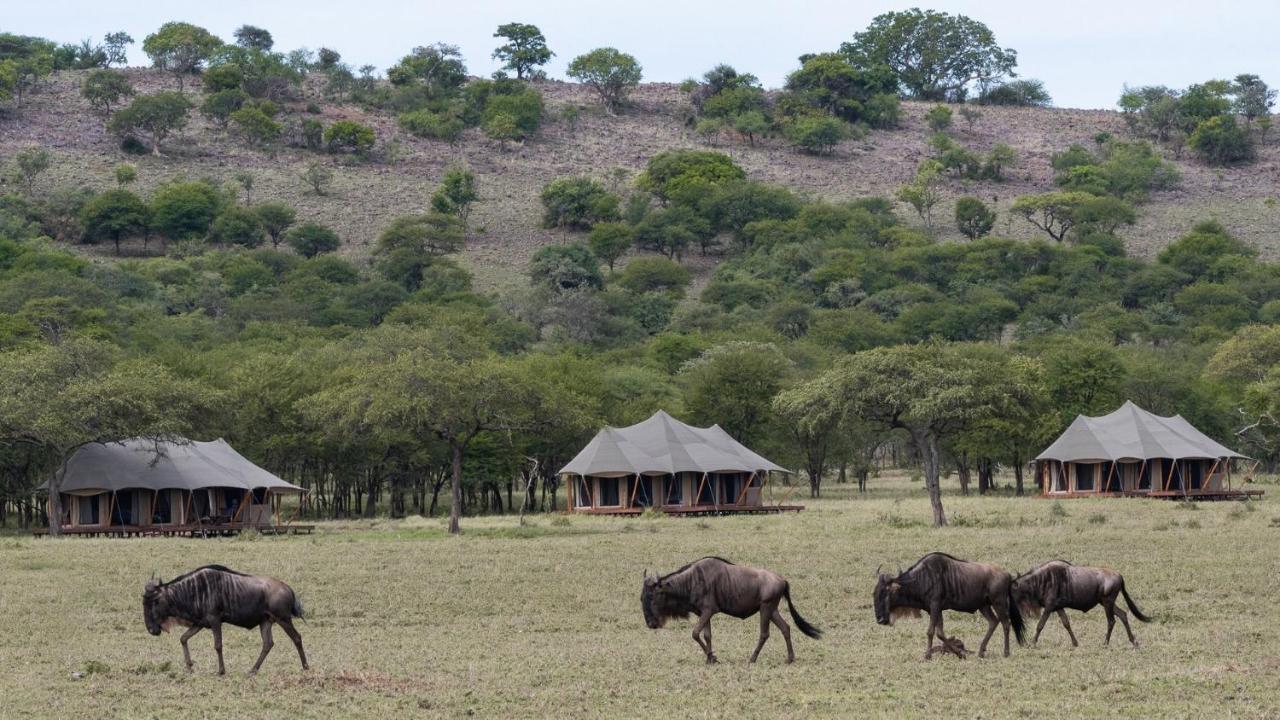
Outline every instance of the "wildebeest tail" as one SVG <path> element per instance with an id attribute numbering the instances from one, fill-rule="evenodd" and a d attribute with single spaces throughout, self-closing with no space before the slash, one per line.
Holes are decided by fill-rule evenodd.
<path id="1" fill-rule="evenodd" d="M 1024 632 L 1024 621 L 1019 607 L 1014 597 L 1012 590 L 1012 584 L 1009 585 L 1008 592 L 1008 613 L 1011 625 L 1016 639 L 1019 645 L 1025 645 Z"/>
<path id="2" fill-rule="evenodd" d="M 293 617 L 304 618 L 304 610 L 300 600 L 295 592 L 293 596 L 293 600 L 291 612 Z"/>
<path id="3" fill-rule="evenodd" d="M 821 639 L 822 631 L 805 620 L 798 612 L 795 608 L 790 596 L 789 587 L 789 583 L 784 586 L 784 596 L 788 603 L 789 610 L 790 614 L 798 629 L 807 636 L 814 639 Z"/>
<path id="4" fill-rule="evenodd" d="M 1128 607 L 1132 614 L 1140 621 L 1146 623 L 1151 622 L 1150 618 L 1142 613 L 1130 596 L 1122 581 L 1121 588 L 1121 592 Z"/>

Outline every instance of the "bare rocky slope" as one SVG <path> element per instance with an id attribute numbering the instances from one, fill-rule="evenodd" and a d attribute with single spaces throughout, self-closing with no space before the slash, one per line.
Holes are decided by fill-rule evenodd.
<path id="1" fill-rule="evenodd" d="M 473 235 L 463 256 L 482 289 L 522 282 L 528 259 L 538 247 L 561 240 L 560 233 L 540 228 L 539 191 L 548 180 L 565 175 L 591 175 L 624 190 L 653 154 L 675 147 L 706 147 L 684 122 L 689 110 L 685 96 L 672 84 L 647 84 L 636 90 L 632 107 L 618 117 L 605 114 L 585 87 L 552 81 L 538 85 L 546 96 L 548 121 L 536 137 L 521 145 L 503 147 L 471 129 L 455 144 L 416 138 L 400 131 L 391 115 L 367 112 L 357 106 L 328 104 L 311 90 L 290 109 L 300 112 L 309 100 L 321 104 L 321 120 L 352 119 L 374 126 L 382 149 L 391 144 L 395 157 L 357 165 L 289 147 L 270 154 L 253 150 L 195 115 L 183 135 L 170 141 L 164 157 L 126 157 L 78 91 L 83 73 L 58 73 L 21 108 L 0 116 L 0 165 L 21 148 L 41 144 L 55 153 L 54 167 L 39 180 L 41 188 L 77 183 L 100 189 L 112 185 L 112 167 L 126 159 L 139 166 L 139 191 L 178 176 L 228 181 L 240 170 L 254 174 L 254 201 L 278 199 L 298 207 L 300 218 L 331 224 L 344 239 L 343 253 L 362 257 L 393 216 L 423 211 L 434 186 L 447 167 L 463 162 L 477 174 L 483 199 L 472 214 Z M 1254 165 L 1211 169 L 1186 156 L 1177 162 L 1184 176 L 1180 188 L 1156 194 L 1141 209 L 1138 225 L 1122 231 L 1133 255 L 1150 256 L 1201 219 L 1214 218 L 1270 259 L 1280 256 L 1280 143 L 1273 136 Z M 717 143 L 755 179 L 781 184 L 813 197 L 844 199 L 874 194 L 888 195 L 911 178 L 919 162 L 930 154 L 923 117 L 928 105 L 906 103 L 903 127 L 841 144 L 831 157 L 799 154 L 782 139 Z M 1090 145 L 1096 132 L 1125 133 L 1124 123 L 1117 112 L 1067 109 L 985 108 L 971 131 L 959 117 L 953 132 L 959 142 L 979 151 L 1003 141 L 1018 151 L 1018 162 L 1003 183 L 949 180 L 947 196 L 976 195 L 1005 209 L 1016 196 L 1053 189 L 1049 155 L 1074 143 Z M 335 183 L 327 196 L 313 195 L 298 177 L 307 164 L 318 159 L 334 165 Z M 172 78 L 149 69 L 126 71 L 140 92 L 177 88 Z M 995 233 L 1027 239 L 1040 231 L 1002 211 Z M 951 203 L 944 201 L 935 212 L 944 237 L 958 239 L 950 223 Z M 572 104 L 585 108 L 577 122 L 564 121 L 561 111 Z M 703 276 L 715 261 L 688 258 Z"/>

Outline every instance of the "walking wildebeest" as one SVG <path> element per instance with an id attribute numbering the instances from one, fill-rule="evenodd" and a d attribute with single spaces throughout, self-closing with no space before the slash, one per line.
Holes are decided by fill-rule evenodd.
<path id="1" fill-rule="evenodd" d="M 1131 612 L 1141 622 L 1150 622 L 1149 618 L 1142 613 L 1128 594 L 1121 574 L 1109 568 L 1077 566 L 1063 560 L 1053 560 L 1014 579 L 1012 589 L 1015 601 L 1030 614 L 1041 617 L 1032 644 L 1037 642 L 1043 628 L 1050 615 L 1056 612 L 1075 648 L 1079 645 L 1065 613 L 1067 608 L 1086 612 L 1100 604 L 1105 608 L 1108 625 L 1104 644 L 1108 646 L 1115 622 L 1115 615 L 1119 616 L 1134 647 L 1139 645 L 1131 629 L 1125 612 L 1116 606 L 1117 595 L 1122 595 Z"/>
<path id="2" fill-rule="evenodd" d="M 877 623 L 890 626 L 896 617 L 904 615 L 918 615 L 921 610 L 929 613 L 925 660 L 930 659 L 935 649 L 933 641 L 935 634 L 944 642 L 938 649 L 945 650 L 948 640 L 943 632 L 942 610 L 955 610 L 969 613 L 981 612 L 990 624 L 979 650 L 979 656 L 984 658 L 988 642 L 999 622 L 1004 628 L 1004 656 L 1009 656 L 1011 624 L 1019 644 L 1023 644 L 1023 621 L 1018 608 L 1013 601 L 1010 574 L 993 565 L 960 560 L 944 553 L 934 552 L 924 556 L 909 569 L 895 577 L 880 573 L 872 596 Z"/>
<path id="3" fill-rule="evenodd" d="M 292 619 L 303 616 L 303 608 L 293 590 L 286 584 L 273 578 L 245 575 L 219 565 L 208 565 L 192 571 L 166 583 L 154 578 L 146 584 L 143 596 L 144 619 L 149 632 L 156 636 L 176 625 L 188 627 L 181 639 L 186 667 L 190 672 L 193 668 L 187 641 L 204 627 L 212 630 L 220 675 L 225 674 L 222 650 L 222 624 L 227 623 L 248 629 L 258 626 L 261 632 L 263 648 L 249 675 L 257 672 L 273 645 L 271 623 L 279 623 L 296 646 L 304 670 L 309 669 L 300 635 L 293 626 Z"/>
<path id="4" fill-rule="evenodd" d="M 822 632 L 802 618 L 792 604 L 788 583 L 783 577 L 769 570 L 737 565 L 718 557 L 705 557 L 666 575 L 649 577 L 646 570 L 642 587 L 641 602 L 646 623 L 650 629 L 662 628 L 670 617 L 687 618 L 691 613 L 699 616 L 691 634 L 705 653 L 707 664 L 718 662 L 712 648 L 710 621 L 714 614 L 724 613 L 743 620 L 760 612 L 760 636 L 750 661 L 754 663 L 768 638 L 770 622 L 778 626 L 786 643 L 788 664 L 795 660 L 789 627 L 779 611 L 780 602 L 785 598 L 792 618 L 799 630 L 810 638 L 819 639 Z"/>

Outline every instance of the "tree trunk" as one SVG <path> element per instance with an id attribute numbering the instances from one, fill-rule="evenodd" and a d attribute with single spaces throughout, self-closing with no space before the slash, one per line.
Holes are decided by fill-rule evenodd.
<path id="1" fill-rule="evenodd" d="M 1014 462 L 1015 482 L 1015 494 L 1021 497 L 1024 493 L 1023 463 L 1019 456 L 1015 456 Z"/>
<path id="2" fill-rule="evenodd" d="M 980 494 L 986 494 L 986 492 L 994 487 L 993 479 L 995 464 L 990 458 L 981 458 L 978 463 Z"/>
<path id="3" fill-rule="evenodd" d="M 970 464 L 968 459 L 967 452 L 961 452 L 957 459 L 957 473 L 961 488 L 962 495 L 968 495 L 971 472 Z"/>
<path id="4" fill-rule="evenodd" d="M 940 487 L 941 452 L 940 443 L 936 433 L 930 430 L 914 433 L 918 450 L 921 455 L 926 484 L 933 514 L 933 523 L 935 527 L 942 527 L 948 524 L 942 502 Z"/>
<path id="5" fill-rule="evenodd" d="M 811 498 L 816 498 L 820 497 L 821 476 L 821 470 L 810 466 L 807 471 L 810 486 Z"/>
<path id="6" fill-rule="evenodd" d="M 448 527 L 449 534 L 461 534 L 459 521 L 462 502 L 462 476 L 463 444 L 458 440 L 452 437 L 449 441 L 451 452 L 451 473 L 452 477 L 450 517 Z"/>

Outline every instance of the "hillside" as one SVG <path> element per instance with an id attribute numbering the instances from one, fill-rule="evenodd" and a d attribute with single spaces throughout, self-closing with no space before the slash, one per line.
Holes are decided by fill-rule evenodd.
<path id="1" fill-rule="evenodd" d="M 227 180 L 245 169 L 255 175 L 254 200 L 280 199 L 298 207 L 300 216 L 332 225 L 344 239 L 344 254 L 362 256 L 392 217 L 422 210 L 434 185 L 448 166 L 463 161 L 478 175 L 482 199 L 472 214 L 473 234 L 464 255 L 481 288 L 492 289 L 522 280 L 528 258 L 539 246 L 558 241 L 560 233 L 539 228 L 538 192 L 548 180 L 565 175 L 589 174 L 613 184 L 628 183 L 652 155 L 673 147 L 705 147 L 683 122 L 688 106 L 684 94 L 671 84 L 645 84 L 633 95 L 633 106 L 621 116 L 607 116 L 583 86 L 559 82 L 542 82 L 549 120 L 533 140 L 504 149 L 473 128 L 456 145 L 416 138 L 398 129 L 393 116 L 327 103 L 311 88 L 292 110 L 300 112 L 308 101 L 321 105 L 321 120 L 354 119 L 376 127 L 380 144 L 399 142 L 397 160 L 347 164 L 303 150 L 282 147 L 274 156 L 252 150 L 195 114 L 182 137 L 168 141 L 166 157 L 126 157 L 78 91 L 83 72 L 59 72 L 20 109 L 0 118 L 0 159 L 30 145 L 43 145 L 55 153 L 54 167 L 39 180 L 43 188 L 72 184 L 107 187 L 112 167 L 126 158 L 138 165 L 140 190 L 179 175 Z M 1272 205 L 1280 187 L 1280 146 L 1274 134 L 1254 165 L 1235 168 L 1209 168 L 1185 156 L 1177 163 L 1184 177 L 1179 189 L 1157 193 L 1140 210 L 1138 225 L 1122 231 L 1132 253 L 1149 257 L 1200 219 L 1213 217 L 1268 258 L 1280 257 L 1280 210 Z M 864 139 L 842 143 L 832 157 L 801 155 L 781 139 L 765 139 L 753 146 L 737 141 L 717 143 L 716 149 L 728 153 L 754 177 L 830 200 L 891 193 L 912 176 L 919 161 L 929 154 L 923 104 L 904 103 L 905 121 L 899 130 L 873 132 Z M 981 151 L 1000 141 L 1015 148 L 1020 160 L 1004 183 L 949 180 L 948 197 L 970 194 L 992 200 L 1004 210 L 1016 196 L 1053 189 L 1049 155 L 1074 143 L 1090 144 L 1096 132 L 1125 133 L 1120 113 L 1082 110 L 988 107 L 971 131 L 959 118 L 953 133 L 962 144 Z M 323 197 L 310 193 L 297 178 L 303 167 L 318 158 L 335 164 L 333 192 Z M 126 71 L 139 93 L 177 88 L 172 76 L 137 68 Z M 1027 239 L 1040 231 L 1002 212 L 995 233 Z M 951 203 L 944 200 L 936 212 L 945 236 L 959 239 L 950 222 Z M 573 104 L 585 107 L 574 127 L 562 119 L 561 110 Z M 712 262 L 691 255 L 687 261 L 705 272 Z M 88 251 L 107 254 L 107 245 Z"/>

